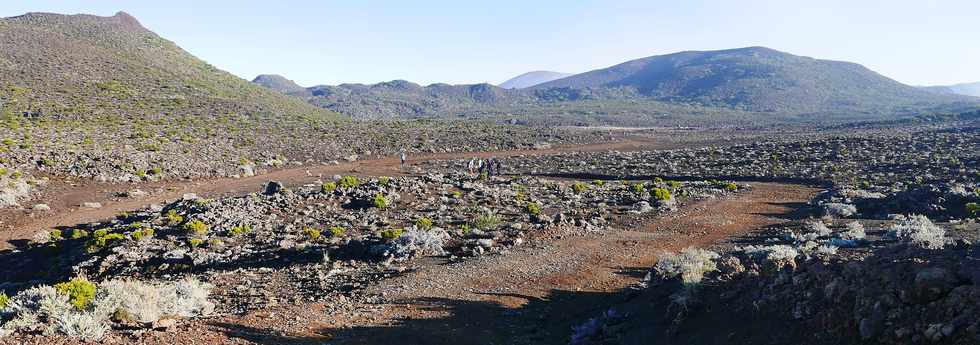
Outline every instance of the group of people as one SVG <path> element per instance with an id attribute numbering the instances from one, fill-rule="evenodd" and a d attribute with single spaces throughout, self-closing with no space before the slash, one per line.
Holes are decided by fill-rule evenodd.
<path id="1" fill-rule="evenodd" d="M 487 178 L 500 175 L 501 162 L 495 158 L 491 158 L 487 160 L 474 158 L 471 158 L 468 162 L 468 171 L 470 176 L 474 178 L 482 177 L 485 173 Z"/>

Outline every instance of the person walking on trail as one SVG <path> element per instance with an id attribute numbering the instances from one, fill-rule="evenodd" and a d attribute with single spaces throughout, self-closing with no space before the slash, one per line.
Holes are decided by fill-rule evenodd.
<path id="1" fill-rule="evenodd" d="M 472 177 L 475 175 L 476 164 L 475 159 L 476 158 L 471 158 L 468 163 L 468 168 L 469 176 Z"/>
<path id="2" fill-rule="evenodd" d="M 500 160 L 495 159 L 494 162 L 494 171 L 496 175 L 502 175 L 501 169 L 502 167 L 502 163 L 501 165 Z"/>
<path id="3" fill-rule="evenodd" d="M 478 160 L 477 166 L 477 170 L 478 172 L 477 177 L 481 177 L 483 174 L 485 170 L 486 166 L 485 162 L 482 158 Z"/>
<path id="4" fill-rule="evenodd" d="M 404 149 L 400 151 L 400 165 L 403 166 L 405 165 L 406 161 L 406 149 L 405 151 Z"/>

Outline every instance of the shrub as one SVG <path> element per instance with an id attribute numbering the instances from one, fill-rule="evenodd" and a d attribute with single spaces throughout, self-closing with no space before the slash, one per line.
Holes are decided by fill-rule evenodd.
<path id="1" fill-rule="evenodd" d="M 401 236 L 403 231 L 401 230 L 403 229 L 387 229 L 389 230 L 384 230 L 380 232 L 380 237 L 386 240 L 390 241 L 395 239 Z"/>
<path id="2" fill-rule="evenodd" d="M 356 187 L 360 184 L 359 180 L 356 177 L 352 176 L 343 176 L 338 182 L 339 187 L 343 188 L 348 189 Z"/>
<path id="3" fill-rule="evenodd" d="M 664 201 L 671 199 L 671 197 L 670 193 L 667 189 L 661 188 L 653 188 L 652 191 L 653 196 L 655 200 Z"/>
<path id="4" fill-rule="evenodd" d="M 470 225 L 466 223 L 459 225 L 459 232 L 464 235 L 468 233 L 469 233 L 470 227 Z"/>
<path id="5" fill-rule="evenodd" d="M 396 259 L 406 259 L 418 256 L 431 255 L 444 255 L 444 240 L 449 236 L 443 231 L 424 231 L 408 230 L 392 241 L 390 245 L 390 252 Z"/>
<path id="6" fill-rule="evenodd" d="M 738 190 L 738 185 L 733 182 L 728 182 L 723 185 L 723 189 L 727 191 L 731 191 L 733 192 Z"/>
<path id="7" fill-rule="evenodd" d="M 965 206 L 966 213 L 968 217 L 980 217 L 980 204 L 973 202 L 969 203 L 968 202 Z"/>
<path id="8" fill-rule="evenodd" d="M 74 308 L 76 310 L 80 311 L 85 309 L 89 304 L 94 296 L 95 296 L 96 288 L 95 284 L 82 277 L 78 277 L 69 281 L 56 284 L 54 287 L 59 293 L 67 295 L 70 303 Z"/>
<path id="9" fill-rule="evenodd" d="M 158 167 L 154 167 L 149 170 L 148 173 L 152 175 L 158 175 L 162 174 L 162 169 Z"/>
<path id="10" fill-rule="evenodd" d="M 645 188 L 645 184 L 641 182 L 639 182 L 631 185 L 631 189 L 633 192 L 634 193 L 638 194 L 642 193 Z"/>
<path id="11" fill-rule="evenodd" d="M 895 239 L 905 240 L 923 248 L 930 249 L 942 249 L 945 244 L 945 229 L 932 223 L 926 216 L 918 215 L 912 215 L 891 226 L 885 236 Z"/>
<path id="12" fill-rule="evenodd" d="M 840 238 L 844 240 L 863 240 L 866 236 L 864 226 L 860 223 L 855 221 L 847 224 L 846 226 L 847 230 L 841 233 Z"/>
<path id="13" fill-rule="evenodd" d="M 452 193 L 451 191 L 451 195 L 454 199 L 458 199 L 461 198 L 462 194 L 461 192 L 457 191 L 453 191 Z"/>
<path id="14" fill-rule="evenodd" d="M 680 277 L 681 281 L 688 286 L 697 285 L 702 281 L 705 273 L 716 271 L 717 267 L 715 262 L 720 256 L 714 252 L 701 249 L 689 248 L 677 253 L 663 253 L 654 268 L 665 278 Z"/>
<path id="15" fill-rule="evenodd" d="M 59 241 L 64 239 L 62 235 L 62 231 L 58 229 L 54 229 L 49 232 L 48 237 L 50 241 Z"/>
<path id="16" fill-rule="evenodd" d="M 187 240 L 187 243 L 192 249 L 195 248 L 199 247 L 203 242 L 203 240 L 196 238 L 192 238 Z"/>
<path id="17" fill-rule="evenodd" d="M 575 182 L 572 186 L 573 191 L 578 194 L 582 193 L 588 189 L 588 187 L 585 183 L 579 182 Z"/>
<path id="18" fill-rule="evenodd" d="M 672 180 L 670 181 L 668 181 L 667 184 L 670 188 L 677 189 L 681 187 L 682 186 L 680 182 Z"/>
<path id="19" fill-rule="evenodd" d="M 335 226 L 330 228 L 329 229 L 329 230 L 331 237 L 340 237 L 344 235 L 346 231 L 343 227 Z"/>
<path id="20" fill-rule="evenodd" d="M 471 224 L 479 229 L 488 231 L 493 230 L 499 225 L 501 221 L 498 216 L 490 212 L 486 212 L 477 217 Z"/>
<path id="21" fill-rule="evenodd" d="M 165 315 L 174 315 L 182 317 L 192 317 L 210 314 L 214 309 L 214 304 L 208 301 L 208 296 L 212 286 L 192 278 L 176 282 L 174 285 L 167 285 L 161 288 L 161 309 Z"/>
<path id="22" fill-rule="evenodd" d="M 389 206 L 388 201 L 381 193 L 377 193 L 374 197 L 373 202 L 373 206 L 376 208 L 381 209 L 385 209 Z"/>
<path id="23" fill-rule="evenodd" d="M 71 338 L 77 338 L 88 341 L 98 341 L 104 338 L 105 334 L 110 330 L 109 326 L 106 324 L 104 316 L 93 313 L 66 313 L 55 315 L 51 329 L 55 332 L 63 334 Z"/>
<path id="24" fill-rule="evenodd" d="M 593 180 L 592 183 L 594 185 L 600 187 L 604 186 L 605 182 L 604 180 L 600 180 L 596 179 L 598 180 Z"/>
<path id="25" fill-rule="evenodd" d="M 9 303 L 9 298 L 7 294 L 3 292 L 0 292 L 0 310 L 7 308 L 7 307 Z"/>
<path id="26" fill-rule="evenodd" d="M 206 235 L 208 231 L 208 227 L 203 221 L 195 219 L 188 222 L 184 224 L 183 229 L 186 233 L 197 236 L 201 236 Z"/>
<path id="27" fill-rule="evenodd" d="M 331 193 L 337 188 L 337 184 L 334 182 L 326 182 L 322 184 L 321 185 L 321 192 L 326 193 Z"/>
<path id="28" fill-rule="evenodd" d="M 249 224 L 241 224 L 243 225 L 235 226 L 229 229 L 228 234 L 231 237 L 235 237 L 251 232 L 252 228 Z"/>
<path id="29" fill-rule="evenodd" d="M 526 209 L 527 213 L 533 216 L 535 216 L 539 215 L 541 211 L 540 206 L 539 204 L 532 202 L 530 202 L 526 204 Z"/>
<path id="30" fill-rule="evenodd" d="M 80 239 L 88 236 L 89 235 L 88 231 L 87 231 L 83 229 L 74 228 L 76 229 L 72 229 L 70 236 L 71 239 Z"/>
<path id="31" fill-rule="evenodd" d="M 125 238 L 122 234 L 116 233 L 110 233 L 105 229 L 100 229 L 93 232 L 92 237 L 93 238 L 86 243 L 86 250 L 91 253 L 92 252 L 96 252 L 104 248 L 111 242 L 124 239 Z"/>
<path id="32" fill-rule="evenodd" d="M 321 234 L 320 230 L 314 228 L 308 227 L 303 230 L 304 236 L 305 234 L 310 241 L 315 241 L 320 238 Z"/>
<path id="33" fill-rule="evenodd" d="M 378 184 L 381 186 L 387 186 L 390 181 L 390 177 L 384 176 L 382 176 L 378 178 Z"/>
<path id="34" fill-rule="evenodd" d="M 172 225 L 176 225 L 182 222 L 183 222 L 183 217 L 177 213 L 175 209 L 169 209 L 165 215 L 165 218 L 168 224 Z"/>
<path id="35" fill-rule="evenodd" d="M 857 212 L 856 206 L 848 204 L 840 203 L 827 203 L 823 205 L 823 211 L 826 216 L 845 218 L 855 215 Z"/>
<path id="36" fill-rule="evenodd" d="M 151 228 L 150 229 L 149 227 L 134 231 L 130 234 L 130 238 L 137 241 L 141 240 L 144 238 L 151 237 L 154 235 L 155 231 Z"/>
<path id="37" fill-rule="evenodd" d="M 433 221 L 429 218 L 425 217 L 421 217 L 416 220 L 415 224 L 416 228 L 420 229 L 421 230 L 428 230 L 432 229 L 433 225 Z"/>

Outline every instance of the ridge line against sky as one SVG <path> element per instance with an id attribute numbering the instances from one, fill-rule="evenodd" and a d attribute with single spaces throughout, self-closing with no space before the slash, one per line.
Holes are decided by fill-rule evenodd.
<path id="1" fill-rule="evenodd" d="M 132 14 L 146 27 L 214 65 L 249 80 L 260 74 L 280 74 L 303 85 L 377 82 L 402 79 L 425 85 L 438 82 L 457 84 L 487 82 L 496 84 L 528 71 L 545 70 L 579 73 L 647 56 L 687 50 L 714 50 L 761 45 L 800 56 L 855 62 L 904 83 L 914 85 L 944 85 L 980 81 L 980 46 L 974 43 L 980 31 L 974 24 L 980 3 L 966 0 L 930 1 L 718 1 L 692 1 L 681 4 L 671 1 L 502 1 L 475 4 L 452 1 L 292 1 L 286 6 L 260 1 L 130 1 L 36 0 L 28 2 L 0 4 L 0 16 L 8 17 L 29 12 L 84 13 L 108 16 L 120 10 Z"/>

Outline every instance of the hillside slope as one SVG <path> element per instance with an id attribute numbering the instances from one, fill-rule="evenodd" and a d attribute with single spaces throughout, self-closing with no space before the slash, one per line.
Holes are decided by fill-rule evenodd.
<path id="1" fill-rule="evenodd" d="M 336 118 L 338 114 L 308 105 L 301 100 L 264 89 L 206 63 L 143 27 L 136 19 L 120 11 L 112 17 L 34 13 L 0 19 L 0 82 L 4 86 L 0 93 L 5 109 L 17 113 L 28 113 L 34 116 L 81 117 L 102 115 L 159 116 L 166 114 L 287 114 Z"/>
<path id="2" fill-rule="evenodd" d="M 514 77 L 498 85 L 499 87 L 507 89 L 521 89 L 530 87 L 551 81 L 567 77 L 574 74 L 549 71 L 532 71 Z"/>
<path id="3" fill-rule="evenodd" d="M 542 93 L 565 89 L 576 90 L 602 89 L 605 93 L 616 89 L 621 94 L 648 97 L 663 101 L 728 107 L 752 111 L 789 113 L 864 112 L 889 111 L 911 106 L 926 106 L 974 101 L 960 96 L 937 94 L 899 83 L 855 63 L 816 59 L 789 54 L 762 47 L 745 48 L 715 51 L 690 51 L 643 58 L 545 83 L 532 87 Z"/>
<path id="4" fill-rule="evenodd" d="M 312 104 L 361 119 L 393 118 L 412 118 L 438 116 L 449 117 L 457 116 L 461 112 L 490 107 L 501 107 L 524 103 L 531 101 L 531 96 L 515 90 L 509 90 L 488 84 L 457 85 L 435 84 L 424 86 L 402 80 L 371 84 L 343 84 L 335 86 L 320 85 L 309 88 L 310 96 L 306 99 Z"/>
<path id="5" fill-rule="evenodd" d="M 309 96 L 311 91 L 280 75 L 272 74 L 265 74 L 257 76 L 251 82 L 272 90 L 289 95 L 298 96 Z"/>

